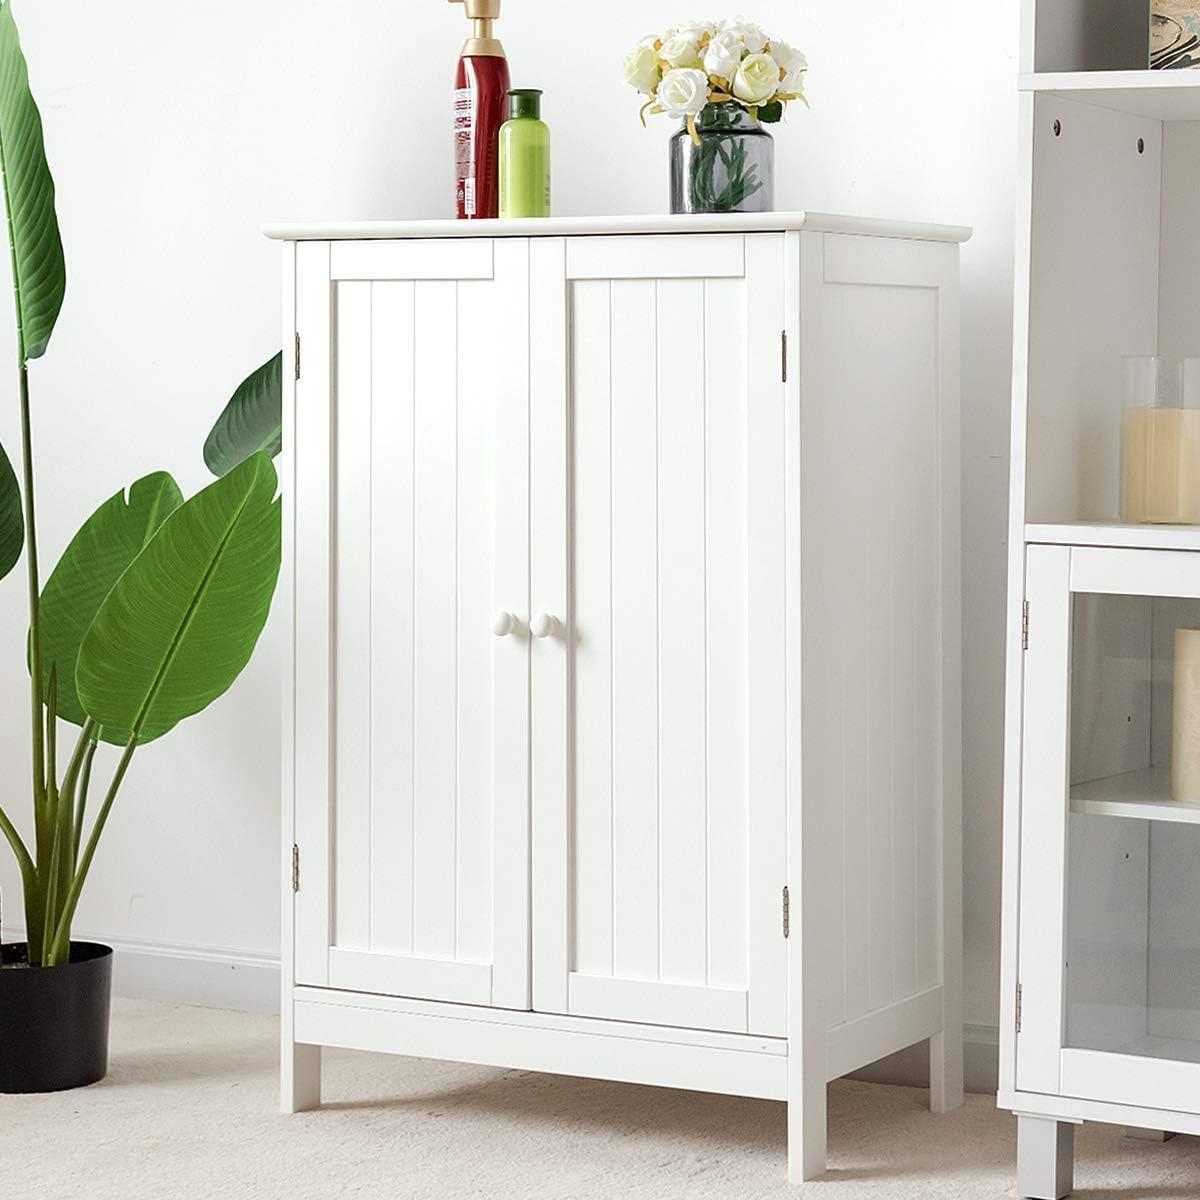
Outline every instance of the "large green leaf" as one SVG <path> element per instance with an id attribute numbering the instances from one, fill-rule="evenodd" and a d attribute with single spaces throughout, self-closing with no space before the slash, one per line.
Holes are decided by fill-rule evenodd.
<path id="1" fill-rule="evenodd" d="M 62 305 L 66 282 L 64 256 L 55 209 L 55 187 L 45 156 L 41 116 L 29 88 L 27 70 L 9 0 L 0 5 L 0 157 L 8 215 L 18 319 L 18 346 L 22 362 L 43 355 Z"/>
<path id="2" fill-rule="evenodd" d="M 257 453 L 174 511 L 108 593 L 84 639 L 77 663 L 76 684 L 84 710 L 102 727 L 130 730 L 142 743 L 162 735 L 188 716 L 200 711 L 230 687 L 251 656 L 267 617 L 280 566 L 280 512 L 274 468 L 265 453 Z"/>
<path id="3" fill-rule="evenodd" d="M 40 608 L 43 684 L 48 689 L 51 670 L 57 665 L 57 696 L 59 717 L 81 726 L 86 718 L 76 690 L 76 664 L 85 635 L 108 593 L 170 514 L 184 502 L 175 480 L 166 472 L 157 472 L 136 481 L 127 494 L 118 491 L 91 514 L 67 547 L 43 589 Z M 122 745 L 129 740 L 129 729 L 104 729 L 103 740 Z"/>
<path id="4" fill-rule="evenodd" d="M 253 372 L 237 389 L 211 430 L 204 447 L 204 462 L 214 475 L 223 476 L 256 451 L 263 451 L 273 457 L 281 450 L 282 394 L 282 351 Z"/>
<path id="5" fill-rule="evenodd" d="M 24 544 L 24 525 L 20 490 L 12 467 L 2 445 L 0 448 L 0 579 L 7 575 L 19 559 Z"/>

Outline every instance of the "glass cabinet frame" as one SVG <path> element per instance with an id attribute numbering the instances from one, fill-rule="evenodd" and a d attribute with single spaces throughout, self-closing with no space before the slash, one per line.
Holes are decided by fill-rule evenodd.
<path id="1" fill-rule="evenodd" d="M 1145 919 L 1145 960 L 1150 960 L 1150 913 L 1139 919 L 1137 904 L 1148 906 L 1149 848 L 1156 829 L 1189 838 L 1200 817 L 1200 806 L 1171 799 L 1169 771 L 1159 761 L 1143 770 L 1095 779 L 1072 770 L 1072 746 L 1082 754 L 1073 719 L 1085 705 L 1116 710 L 1101 726 L 1108 741 L 1144 719 L 1135 709 L 1145 704 L 1144 729 L 1129 736 L 1143 738 L 1150 756 L 1150 689 L 1170 690 L 1169 666 L 1123 642 L 1140 603 L 1182 626 L 1200 625 L 1200 553 L 1032 544 L 1027 551 L 1026 596 L 1028 623 L 1023 700 L 1023 752 L 1021 774 L 1019 961 L 1020 1017 L 1015 1082 L 1018 1091 L 1187 1112 L 1200 1112 L 1200 1039 L 1120 1036 L 1120 1025 L 1138 1020 L 1137 989 L 1144 989 L 1140 1010 L 1151 1024 L 1150 964 L 1142 962 L 1142 976 L 1120 969 L 1121 956 L 1137 936 L 1136 921 Z M 1106 989 L 1114 1037 L 1099 1036 L 1096 1011 L 1082 1019 L 1070 1003 L 1081 978 L 1093 989 Z M 1111 670 L 1140 682 L 1124 699 L 1096 663 L 1108 656 Z M 1090 871 L 1098 877 L 1099 888 L 1082 903 L 1072 887 Z M 1196 958 L 1200 964 L 1200 852 L 1196 854 Z M 1180 873 L 1181 855 L 1156 855 L 1156 869 Z M 1079 924 L 1087 924 L 1088 951 L 1080 949 Z M 1089 648 L 1074 643 L 1084 637 L 1111 642 Z M 1200 988 L 1196 988 L 1194 1021 L 1200 1031 Z M 1106 623 L 1095 615 L 1102 608 L 1117 618 Z M 1190 885 L 1185 877 L 1166 880 L 1170 886 Z M 1071 958 L 1077 950 L 1080 960 L 1071 979 Z M 1116 754 L 1111 745 L 1101 745 L 1098 754 Z M 1096 894 L 1110 901 L 1086 907 Z"/>

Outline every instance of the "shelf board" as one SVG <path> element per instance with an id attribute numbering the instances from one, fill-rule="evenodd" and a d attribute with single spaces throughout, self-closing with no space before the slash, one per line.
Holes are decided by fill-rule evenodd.
<path id="1" fill-rule="evenodd" d="M 1151 549 L 1184 550 L 1200 550 L 1200 526 L 1127 524 L 1116 522 L 1067 522 L 1063 523 L 1030 523 L 1025 526 L 1025 540 L 1030 543 Z"/>
<path id="2" fill-rule="evenodd" d="M 1019 76 L 1020 91 L 1040 93 L 1053 93 L 1069 99 L 1138 116 L 1165 121 L 1200 120 L 1200 70 L 1144 70 L 1076 72 L 1044 72 Z"/>
<path id="3" fill-rule="evenodd" d="M 1172 800 L 1170 786 L 1170 770 L 1149 768 L 1070 787 L 1070 811 L 1077 813 L 1151 820 L 1200 824 L 1200 803 L 1188 803 Z"/>

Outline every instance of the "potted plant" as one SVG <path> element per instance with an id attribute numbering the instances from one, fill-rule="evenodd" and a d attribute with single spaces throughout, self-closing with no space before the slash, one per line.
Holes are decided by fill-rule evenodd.
<path id="1" fill-rule="evenodd" d="M 670 27 L 665 34 L 646 37 L 628 55 L 624 64 L 625 81 L 647 97 L 640 115 L 664 113 L 683 120 L 670 142 L 671 213 L 752 212 L 772 211 L 774 201 L 774 144 L 764 125 L 780 122 L 786 105 L 795 99 L 808 104 L 804 91 L 805 56 L 783 41 L 768 36 L 757 26 L 740 18 L 717 23 L 697 22 Z"/>
<path id="2" fill-rule="evenodd" d="M 30 364 L 46 352 L 66 291 L 65 263 L 38 109 L 31 93 L 10 0 L 0 3 L 0 160 L 10 243 L 17 326 L 21 480 L 0 446 L 0 579 L 11 572 L 24 553 L 28 594 L 33 836 L 27 845 L 5 807 L 0 806 L 0 830 L 18 860 L 24 896 L 26 942 L 1 947 L 0 975 L 0 1092 L 57 1090 L 93 1082 L 105 1075 L 112 951 L 104 946 L 71 940 L 72 923 L 99 841 L 138 748 L 163 735 L 227 691 L 249 659 L 268 615 L 280 564 L 280 503 L 271 455 L 279 449 L 280 358 L 265 364 L 238 389 L 207 440 L 204 457 L 218 479 L 186 501 L 171 475 L 157 471 L 108 498 L 87 518 L 42 586 L 39 568 L 35 497 Z M 110 772 L 103 769 L 102 745 L 116 747 Z"/>

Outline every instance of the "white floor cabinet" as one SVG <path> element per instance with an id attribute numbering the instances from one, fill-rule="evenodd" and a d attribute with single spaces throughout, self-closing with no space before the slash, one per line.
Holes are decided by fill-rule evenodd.
<path id="1" fill-rule="evenodd" d="M 961 1099 L 957 244 L 965 230 L 776 213 L 770 216 L 283 227 L 288 370 L 285 391 L 286 582 L 293 651 L 285 687 L 283 1103 L 289 1111 L 319 1104 L 319 1046 L 351 1047 L 789 1101 L 792 1178 L 825 1168 L 825 1082 L 910 1044 L 931 1038 L 934 1108 Z"/>

